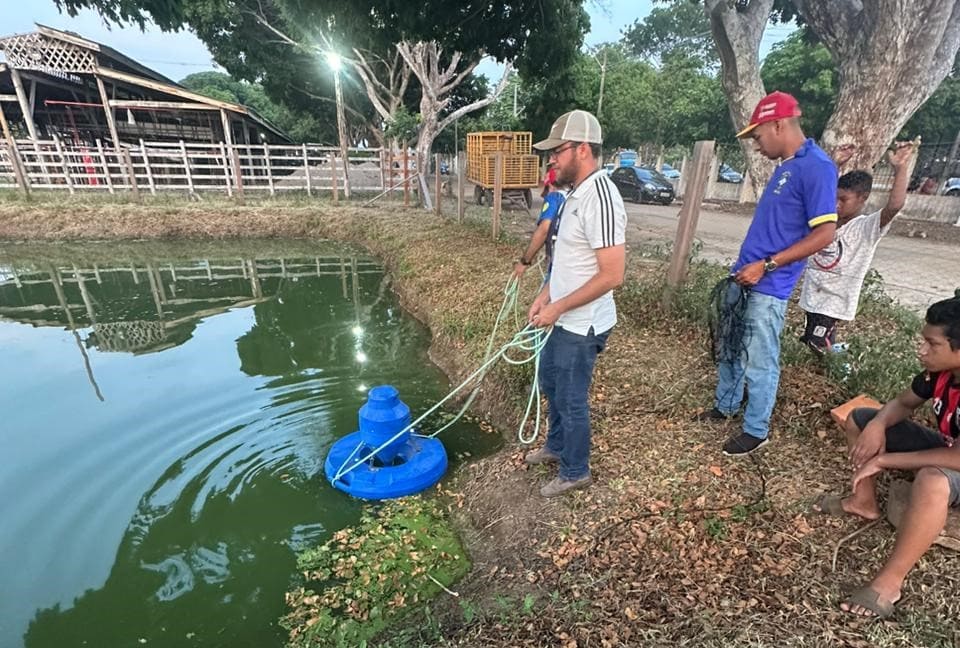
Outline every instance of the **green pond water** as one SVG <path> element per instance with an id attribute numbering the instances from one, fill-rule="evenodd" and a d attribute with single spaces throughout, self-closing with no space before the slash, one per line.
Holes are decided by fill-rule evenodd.
<path id="1" fill-rule="evenodd" d="M 297 582 L 295 553 L 358 519 L 363 504 L 332 488 L 323 477 L 323 461 L 331 442 L 357 428 L 357 413 L 370 386 L 394 384 L 416 417 L 445 394 L 451 385 L 427 357 L 428 332 L 400 308 L 380 262 L 363 252 L 335 244 L 271 241 L 189 247 L 182 245 L 100 245 L 74 248 L 7 246 L 0 250 L 0 495 L 4 513 L 0 529 L 0 647 L 283 646 L 284 634 L 275 622 L 285 612 L 283 593 Z M 452 463 L 493 450 L 500 440 L 463 421 L 442 436 Z"/>

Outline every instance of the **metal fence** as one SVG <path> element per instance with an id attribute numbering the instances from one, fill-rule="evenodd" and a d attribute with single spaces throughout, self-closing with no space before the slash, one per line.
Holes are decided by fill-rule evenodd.
<path id="1" fill-rule="evenodd" d="M 59 139 L 47 140 L 17 140 L 14 146 L 0 146 L 0 189 L 23 188 L 23 182 L 31 189 L 114 193 L 128 191 L 156 193 L 165 192 L 217 192 L 229 194 L 251 192 L 275 194 L 301 190 L 311 195 L 318 192 L 343 192 L 348 178 L 350 190 L 358 192 L 415 191 L 416 177 L 414 156 L 408 152 L 379 149 L 349 149 L 346 166 L 338 148 L 310 144 L 290 145 L 238 145 L 140 141 L 138 145 L 118 149 L 106 147 L 98 140 L 95 146 L 73 146 Z"/>

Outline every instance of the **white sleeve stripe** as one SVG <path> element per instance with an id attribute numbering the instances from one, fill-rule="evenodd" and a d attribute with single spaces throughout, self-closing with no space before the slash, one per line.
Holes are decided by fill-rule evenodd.
<path id="1" fill-rule="evenodd" d="M 610 194 L 610 182 L 606 181 L 606 178 L 600 177 L 596 181 L 596 185 L 600 206 L 600 218 L 602 237 L 602 247 L 609 247 L 615 245 L 615 223 L 614 208 L 612 198 Z"/>

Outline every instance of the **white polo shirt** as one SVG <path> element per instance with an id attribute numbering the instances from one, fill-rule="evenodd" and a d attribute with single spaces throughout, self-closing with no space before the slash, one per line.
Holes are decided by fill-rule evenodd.
<path id="1" fill-rule="evenodd" d="M 557 301 L 577 290 L 600 271 L 595 250 L 625 244 L 626 212 L 619 192 L 602 168 L 583 181 L 567 198 L 558 216 L 559 224 L 549 287 L 552 301 Z M 598 335 L 611 329 L 617 322 L 616 308 L 611 290 L 592 301 L 562 314 L 556 324 L 567 331 L 586 336 L 591 326 Z"/>

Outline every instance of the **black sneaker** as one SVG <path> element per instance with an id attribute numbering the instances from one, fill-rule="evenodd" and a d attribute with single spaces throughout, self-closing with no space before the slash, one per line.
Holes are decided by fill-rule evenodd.
<path id="1" fill-rule="evenodd" d="M 691 422 L 702 423 L 720 423 L 729 420 L 733 416 L 724 414 L 714 407 L 709 410 L 704 411 L 697 414 L 691 418 Z"/>
<path id="2" fill-rule="evenodd" d="M 741 432 L 740 434 L 727 440 L 723 447 L 723 454 L 727 456 L 745 456 L 762 447 L 767 444 L 768 439 L 761 439 Z"/>

